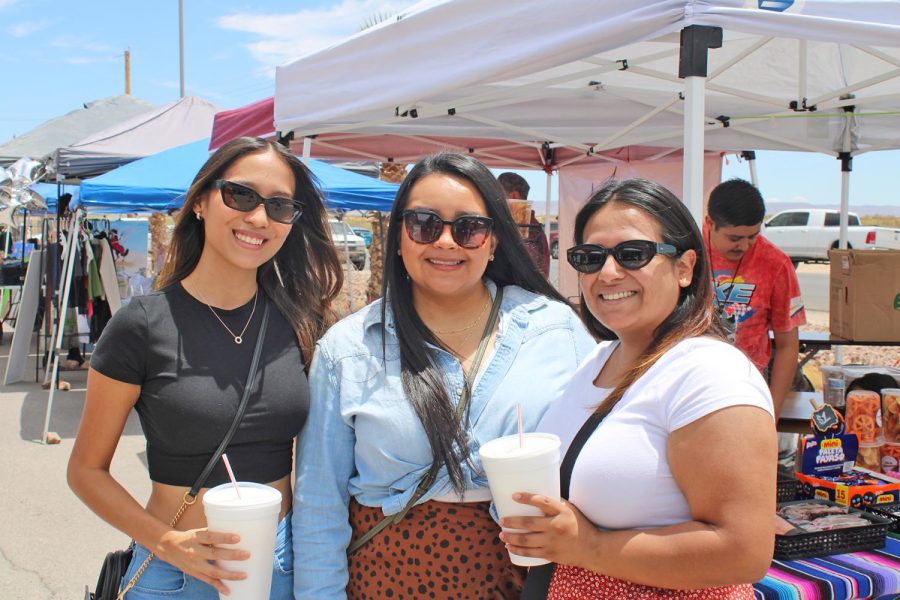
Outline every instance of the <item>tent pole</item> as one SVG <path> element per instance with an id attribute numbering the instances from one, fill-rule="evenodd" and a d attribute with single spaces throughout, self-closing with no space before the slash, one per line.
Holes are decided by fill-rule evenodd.
<path id="1" fill-rule="evenodd" d="M 68 241 L 65 277 L 58 315 L 58 324 L 53 347 L 50 375 L 50 385 L 41 443 L 48 444 L 49 427 L 55 393 L 57 385 L 59 362 L 65 324 L 65 314 L 71 288 L 76 246 L 78 242 L 78 237 L 82 220 L 82 212 L 77 210 L 69 232 Z"/>
<path id="2" fill-rule="evenodd" d="M 312 137 L 305 136 L 303 140 L 302 162 L 308 166 L 309 161 L 311 154 Z"/>
<path id="3" fill-rule="evenodd" d="M 704 209 L 703 202 L 703 168 L 705 109 L 705 88 L 708 64 L 708 49 L 722 47 L 723 29 L 716 27 L 692 25 L 682 29 L 679 68 L 678 77 L 684 79 L 685 110 L 684 115 L 683 190 L 682 200 L 687 206 L 698 224 L 702 222 Z"/>
<path id="4" fill-rule="evenodd" d="M 751 182 L 753 186 L 759 189 L 759 183 L 756 165 L 756 158 L 755 151 L 745 150 L 740 153 L 741 158 L 747 161 L 749 167 Z"/>

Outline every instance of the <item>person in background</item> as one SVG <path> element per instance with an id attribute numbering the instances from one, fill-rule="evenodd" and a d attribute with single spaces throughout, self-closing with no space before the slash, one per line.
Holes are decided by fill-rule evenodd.
<path id="1" fill-rule="evenodd" d="M 715 292 L 715 304 L 732 332 L 735 345 L 743 350 L 768 380 L 777 419 L 797 371 L 799 347 L 799 327 L 806 323 L 805 310 L 796 273 L 788 256 L 760 234 L 766 208 L 761 193 L 750 183 L 740 179 L 733 179 L 720 184 L 710 192 L 707 215 L 704 224 Z M 772 331 L 774 342 L 769 338 Z"/>
<path id="2" fill-rule="evenodd" d="M 154 293 L 135 297 L 112 318 L 98 342 L 91 360 L 83 417 L 68 466 L 68 480 L 75 493 L 98 515 L 136 541 L 133 557 L 122 584 L 128 584 L 151 553 L 155 556 L 125 599 L 216 600 L 228 591 L 228 583 L 245 575 L 218 567 L 213 560 L 245 560 L 248 554 L 230 532 L 208 531 L 201 498 L 206 489 L 229 481 L 220 460 L 195 500 L 171 526 L 170 522 L 231 425 L 241 397 L 264 316 L 268 313 L 268 322 L 249 406 L 226 452 L 239 480 L 268 484 L 282 494 L 271 598 L 292 599 L 291 480 L 294 438 L 302 428 L 308 409 L 308 387 L 305 369 L 316 342 L 334 317 L 329 305 L 341 287 L 343 270 L 330 240 L 322 197 L 305 166 L 282 145 L 261 139 L 240 138 L 227 143 L 208 159 L 193 181 L 177 219 L 166 262 Z M 111 476 L 109 466 L 131 409 L 137 410 L 147 441 L 147 459 L 152 487 L 145 508 Z"/>
<path id="3" fill-rule="evenodd" d="M 528 254 L 544 278 L 549 278 L 550 255 L 548 242 L 541 223 L 537 219 L 533 210 L 529 210 L 528 219 L 517 219 Z M 498 180 L 505 191 L 508 201 L 527 201 L 530 187 L 526 180 L 521 176 L 512 172 L 505 172 L 498 175 Z"/>
<path id="4" fill-rule="evenodd" d="M 294 516 L 295 597 L 304 599 L 421 598 L 519 598 L 523 572 L 511 564 L 489 510 L 491 495 L 477 453 L 482 443 L 517 431 L 517 405 L 521 405 L 524 427 L 530 431 L 560 392 L 595 343 L 563 298 L 531 264 L 499 183 L 482 163 L 462 154 L 440 153 L 417 162 L 400 186 L 389 222 L 382 298 L 336 324 L 317 345 L 310 373 L 311 413 L 299 445 L 295 502 L 304 508 Z M 377 534 L 373 528 L 387 515 L 401 515 Z M 483 343 L 485 351 L 480 364 L 477 354 Z"/>
<path id="5" fill-rule="evenodd" d="M 574 245 L 566 258 L 579 274 L 583 320 L 601 342 L 581 365 L 560 400 L 551 405 L 537 429 L 561 436 L 563 456 L 585 423 L 587 436 L 572 470 L 567 502 L 521 492 L 518 501 L 540 508 L 546 517 L 504 517 L 501 526 L 526 532 L 500 534 L 511 552 L 557 562 L 547 597 L 553 600 L 608 599 L 612 600 L 667 599 L 752 600 L 752 583 L 763 577 L 771 560 L 774 537 L 776 439 L 771 398 L 762 376 L 742 352 L 726 342 L 712 302 L 712 284 L 701 233 L 686 207 L 664 187 L 644 179 L 611 182 L 595 193 L 575 217 Z"/>

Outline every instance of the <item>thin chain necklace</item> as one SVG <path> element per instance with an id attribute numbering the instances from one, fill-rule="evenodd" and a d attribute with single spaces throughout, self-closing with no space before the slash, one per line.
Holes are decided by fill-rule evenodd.
<path id="1" fill-rule="evenodd" d="M 234 342 L 239 345 L 243 342 L 243 336 L 250 324 L 254 315 L 258 297 L 258 287 L 254 296 L 253 305 L 250 315 L 245 325 L 239 334 L 235 334 L 219 316 L 210 304 L 201 298 L 201 300 L 209 309 L 215 317 L 234 339 Z"/>
<path id="2" fill-rule="evenodd" d="M 439 331 L 437 330 L 432 330 L 433 333 L 437 335 L 446 335 L 460 333 L 471 330 L 478 324 L 485 313 L 490 304 L 491 298 L 489 293 L 488 296 L 482 308 L 474 320 L 468 325 L 460 329 Z"/>

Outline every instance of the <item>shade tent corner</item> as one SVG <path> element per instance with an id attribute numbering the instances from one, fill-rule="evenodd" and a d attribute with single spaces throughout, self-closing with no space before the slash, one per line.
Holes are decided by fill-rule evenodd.
<path id="1" fill-rule="evenodd" d="M 83 107 L 47 121 L 31 130 L 12 139 L 0 146 L 0 166 L 6 166 L 23 157 L 38 159 L 45 157 L 57 149 L 74 143 L 96 132 L 109 127 L 152 109 L 154 105 L 137 97 L 126 95 L 108 97 L 85 103 Z"/>
<path id="2" fill-rule="evenodd" d="M 188 96 L 158 108 L 146 111 L 88 136 L 72 144 L 56 149 L 48 158 L 52 171 L 67 178 L 84 178 L 101 174 L 140 158 L 150 156 L 173 147 L 208 138 L 214 116 L 221 108 L 201 98 Z"/>

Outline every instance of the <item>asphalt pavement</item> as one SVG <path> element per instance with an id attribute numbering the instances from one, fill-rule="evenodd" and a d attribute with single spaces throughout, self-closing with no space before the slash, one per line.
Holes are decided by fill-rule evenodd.
<path id="1" fill-rule="evenodd" d="M 94 586 L 106 552 L 126 546 L 129 539 L 92 514 L 70 490 L 66 482 L 66 466 L 80 419 L 87 371 L 65 371 L 60 378 L 71 383 L 72 391 L 56 391 L 49 429 L 60 436 L 61 442 L 55 445 L 43 445 L 41 441 L 49 393 L 35 382 L 35 358 L 32 354 L 25 370 L 27 381 L 0 387 L 0 600 L 83 600 L 85 583 Z M 111 468 L 116 478 L 143 504 L 149 494 L 150 486 L 145 464 L 144 441 L 136 416 L 131 414 Z M 6 369 L 11 333 L 7 330 L 0 348 L 0 382 Z"/>

